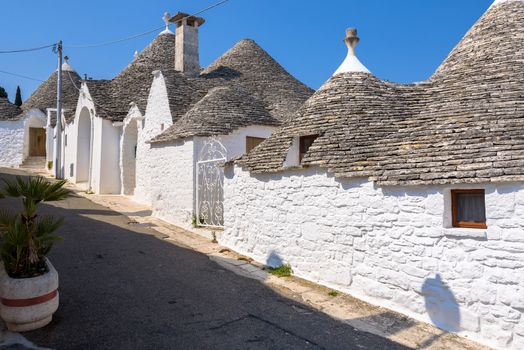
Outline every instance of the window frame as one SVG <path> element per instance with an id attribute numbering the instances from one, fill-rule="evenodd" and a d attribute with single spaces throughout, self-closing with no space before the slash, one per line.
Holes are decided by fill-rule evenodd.
<path id="1" fill-rule="evenodd" d="M 487 229 L 487 221 L 482 223 L 478 222 L 466 221 L 461 221 L 457 220 L 457 204 L 458 196 L 456 195 L 463 194 L 482 194 L 485 198 L 485 189 L 452 189 L 451 192 L 451 198 L 452 220 L 452 228 L 464 228 L 483 229 Z M 486 210 L 485 206 L 483 210 Z"/>
<path id="2" fill-rule="evenodd" d="M 313 144 L 319 136 L 320 135 L 314 134 L 312 135 L 308 135 L 300 136 L 299 139 L 299 164 L 301 164 L 303 160 L 309 149 Z M 312 139 L 310 146 L 305 149 L 303 142 L 304 140 L 308 140 L 306 139 Z"/>
<path id="3" fill-rule="evenodd" d="M 266 140 L 266 138 L 253 136 L 246 136 L 246 145 L 245 150 L 247 155 L 249 153 L 261 143 Z M 250 149 L 248 149 L 249 144 L 248 140 L 252 139 L 250 140 L 256 140 L 260 141 L 257 145 Z"/>

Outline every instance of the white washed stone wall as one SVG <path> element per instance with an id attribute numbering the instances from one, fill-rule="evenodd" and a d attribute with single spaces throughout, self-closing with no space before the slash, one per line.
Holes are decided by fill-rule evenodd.
<path id="1" fill-rule="evenodd" d="M 433 323 L 444 329 L 464 334 L 489 345 L 517 349 L 524 349 L 524 201 L 524 184 L 493 184 L 473 186 L 454 186 L 453 188 L 485 188 L 488 230 L 458 229 L 450 228 L 449 205 L 449 187 L 440 186 L 405 188 L 394 187 L 380 188 L 365 180 L 338 180 L 319 169 L 296 170 L 283 173 L 253 176 L 239 168 L 228 167 L 226 171 L 225 192 L 225 231 L 220 242 L 263 263 L 278 265 L 281 261 L 290 263 L 296 275 L 352 294 L 363 299 L 404 313 L 417 319 Z"/>
<path id="2" fill-rule="evenodd" d="M 155 71 L 154 78 L 150 91 L 144 121 L 139 123 L 136 165 L 136 186 L 133 199 L 146 204 L 151 204 L 151 168 L 155 166 L 152 160 L 151 147 L 147 142 L 168 128 L 172 125 L 172 120 L 167 91 L 164 78 L 160 71 Z"/>
<path id="3" fill-rule="evenodd" d="M 24 134 L 23 119 L 18 121 L 0 121 L 0 166 L 5 167 L 18 167 L 23 161 Z"/>
<path id="4" fill-rule="evenodd" d="M 29 153 L 29 128 L 33 127 L 37 128 L 44 127 L 46 122 L 44 114 L 38 110 L 29 110 L 20 120 L 14 121 L 0 121 L 0 166 L 9 167 L 17 167 L 21 165 Z"/>
<path id="5" fill-rule="evenodd" d="M 153 215 L 169 222 L 177 224 L 184 227 L 190 227 L 193 214 L 194 192 L 194 186 L 193 182 L 194 176 L 194 143 L 192 139 L 188 139 L 165 145 L 153 145 L 151 152 L 151 190 L 150 194 L 151 198 Z"/>

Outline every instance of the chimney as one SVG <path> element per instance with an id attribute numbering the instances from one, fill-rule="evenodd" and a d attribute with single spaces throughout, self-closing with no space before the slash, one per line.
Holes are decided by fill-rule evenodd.
<path id="1" fill-rule="evenodd" d="M 197 77 L 200 72 L 198 42 L 198 28 L 206 21 L 202 18 L 193 16 L 183 13 L 179 13 L 171 18 L 170 21 L 176 23 L 175 65 L 175 69 L 189 76 Z"/>

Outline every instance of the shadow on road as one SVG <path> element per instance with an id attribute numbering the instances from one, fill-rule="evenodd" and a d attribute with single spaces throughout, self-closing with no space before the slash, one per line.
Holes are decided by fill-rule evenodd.
<path id="1" fill-rule="evenodd" d="M 164 240 L 164 236 L 142 225 L 132 224 L 128 218 L 80 197 L 73 197 L 63 202 L 42 205 L 43 212 L 66 217 L 66 223 L 58 232 L 65 239 L 57 244 L 50 257 L 60 275 L 60 307 L 50 325 L 40 330 L 23 334 L 38 346 L 60 349 L 406 349 L 399 344 L 372 334 L 360 331 L 349 325 L 338 321 L 295 300 L 284 297 L 256 280 L 240 276 L 224 269 L 205 255 L 172 244 Z M 12 208 L 15 202 L 9 199 L 1 199 L 0 208 Z"/>

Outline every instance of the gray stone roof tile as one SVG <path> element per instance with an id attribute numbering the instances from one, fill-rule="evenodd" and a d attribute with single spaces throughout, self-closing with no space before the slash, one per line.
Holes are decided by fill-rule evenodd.
<path id="1" fill-rule="evenodd" d="M 86 83 L 94 101 L 98 116 L 113 121 L 122 121 L 129 111 L 131 102 L 136 103 L 142 113 L 145 113 L 150 87 L 153 80 L 152 72 L 156 70 L 166 70 L 170 69 L 174 66 L 175 48 L 175 35 L 171 34 L 161 34 L 156 37 L 143 51 L 139 53 L 129 65 L 121 72 L 111 80 L 88 80 Z"/>
<path id="2" fill-rule="evenodd" d="M 271 116 L 262 103 L 238 87 L 217 87 L 212 89 L 199 101 L 182 117 L 174 124 L 171 135 L 177 135 L 168 139 L 196 136 L 202 136 L 223 135 L 228 134 L 239 128 L 254 125 L 266 125 L 273 126 L 280 125 L 280 121 Z M 163 140 L 160 137 L 157 141 Z"/>
<path id="3" fill-rule="evenodd" d="M 415 185 L 509 181 L 524 181 L 524 75 L 524 2 L 505 2 L 489 10 L 467 34 L 429 81 L 419 84 L 402 85 L 382 81 L 368 73 L 343 73 L 330 78 L 279 131 L 238 162 L 253 172 L 275 172 L 283 170 L 283 164 L 293 137 L 311 134 L 320 134 L 303 160 L 303 166 L 316 165 L 325 168 L 339 177 L 366 177 L 382 185 Z"/>
<path id="4" fill-rule="evenodd" d="M 47 108 L 56 108 L 57 82 L 58 73 L 55 70 L 46 81 L 42 83 L 22 105 L 22 110 L 25 111 L 32 109 L 37 109 L 41 110 L 45 113 Z M 62 107 L 67 120 L 74 116 L 78 100 L 79 94 L 78 88 L 80 88 L 81 82 L 80 76 L 75 71 L 62 71 Z"/>
<path id="5" fill-rule="evenodd" d="M 275 125 L 289 118 L 304 102 L 314 92 L 292 76 L 258 45 L 252 40 L 246 39 L 241 41 L 201 72 L 200 76 L 195 78 L 189 78 L 171 68 L 163 72 L 166 82 L 174 125 L 152 140 L 152 142 L 164 142 L 176 139 L 188 134 L 213 135 L 220 133 L 229 133 L 237 127 L 260 124 L 269 125 Z M 229 108 L 234 108 L 236 113 L 243 109 L 246 113 L 235 122 L 226 122 Z M 198 118 L 195 111 L 204 106 L 208 109 L 202 118 Z M 194 110 L 189 110 L 205 96 L 209 97 Z M 213 94 L 208 95 L 209 91 L 217 87 L 230 88 L 226 89 L 216 89 Z M 264 109 L 263 115 L 257 115 L 252 111 Z M 243 94 L 247 97 L 243 100 L 238 99 L 239 94 Z M 225 121 L 221 128 L 217 126 L 218 121 Z M 184 125 L 177 125 L 179 118 Z M 232 101 L 239 105 L 232 107 Z M 218 98 L 224 99 L 222 105 Z M 228 92 L 232 92 L 232 96 L 227 96 Z M 232 127 L 225 127 L 226 123 Z M 193 126 L 188 125 L 192 122 Z"/>
<path id="6" fill-rule="evenodd" d="M 12 103 L 6 98 L 0 97 L 0 121 L 15 120 L 19 119 L 19 117 L 22 112 L 21 108 Z"/>

